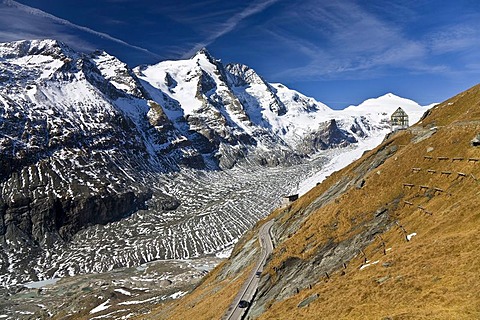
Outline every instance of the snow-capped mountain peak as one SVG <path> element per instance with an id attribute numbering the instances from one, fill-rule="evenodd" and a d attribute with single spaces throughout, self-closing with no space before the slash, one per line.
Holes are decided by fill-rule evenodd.
<path id="1" fill-rule="evenodd" d="M 381 120 L 389 119 L 389 117 L 399 106 L 408 114 L 409 118 L 410 124 L 417 122 L 428 108 L 429 107 L 422 107 L 415 101 L 398 96 L 392 93 L 388 93 L 379 97 L 368 99 L 358 105 L 352 105 L 344 109 L 344 112 L 354 115 L 357 114 L 366 114 L 370 115 L 379 122 Z"/>
<path id="2" fill-rule="evenodd" d="M 149 98 L 139 81 L 127 64 L 121 61 L 117 58 L 103 51 L 95 51 L 90 56 L 101 73 L 113 86 L 120 90 L 139 98 L 143 98 L 147 99 Z"/>
<path id="3" fill-rule="evenodd" d="M 73 50 L 63 43 L 59 41 L 51 39 L 44 40 L 24 40 L 4 43 L 0 43 L 0 57 L 5 59 L 6 58 L 20 58 L 25 56 L 48 55 L 52 56 L 55 55 L 63 55 L 67 56 L 74 55 L 78 55 Z"/>
<path id="4" fill-rule="evenodd" d="M 249 67 L 245 65 L 236 63 L 238 64 L 228 64 L 226 67 L 230 74 L 230 78 L 232 82 L 235 86 L 256 85 L 267 85 L 266 81 L 253 70 Z"/>
<path id="5" fill-rule="evenodd" d="M 209 61 L 210 63 L 214 64 L 219 61 L 214 58 L 207 49 L 208 48 L 203 47 L 194 54 L 190 59 L 191 60 L 205 59 Z"/>
<path id="6" fill-rule="evenodd" d="M 63 43 L 55 40 L 24 40 L 7 43 L 0 43 L 0 62 L 4 64 L 6 70 L 11 70 L 13 73 L 9 76 L 9 80 L 23 80 L 24 84 L 33 76 L 42 79 L 48 79 L 65 69 L 78 68 L 75 62 L 81 57 L 81 54 L 76 53 Z M 20 69 L 17 71 L 13 70 Z"/>

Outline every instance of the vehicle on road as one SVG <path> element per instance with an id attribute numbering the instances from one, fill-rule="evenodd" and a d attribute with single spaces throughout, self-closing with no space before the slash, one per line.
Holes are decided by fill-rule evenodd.
<path id="1" fill-rule="evenodd" d="M 248 307 L 250 303 L 248 301 L 244 300 L 240 300 L 239 305 L 238 303 L 239 308 L 246 308 Z"/>
<path id="2" fill-rule="evenodd" d="M 255 274 L 256 277 L 259 278 L 261 276 L 262 272 L 263 271 L 257 271 Z"/>

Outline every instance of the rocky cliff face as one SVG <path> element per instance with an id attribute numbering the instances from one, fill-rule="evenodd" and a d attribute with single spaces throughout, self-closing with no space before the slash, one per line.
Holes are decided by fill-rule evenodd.
<path id="1" fill-rule="evenodd" d="M 105 95 L 113 100 L 125 96 L 102 78 L 90 60 L 75 53 L 57 42 L 21 42 L 3 46 L 2 72 L 6 75 L 0 89 L 2 104 L 1 138 L 2 170 L 0 178 L 2 182 L 2 214 L 4 222 L 3 234 L 12 241 L 16 236 L 30 238 L 36 242 L 48 241 L 49 236 L 58 232 L 59 237 L 67 239 L 82 227 L 92 223 L 107 223 L 133 211 L 151 195 L 151 191 L 134 188 L 130 192 L 120 180 L 124 174 L 117 174 L 114 181 L 98 173 L 100 167 L 114 167 L 114 156 L 127 162 L 130 154 L 135 156 L 135 163 L 148 154 L 144 143 L 138 139 L 138 133 L 132 121 L 111 104 L 106 103 Z M 119 213 L 115 199 L 126 205 Z M 90 209 L 103 207 L 103 213 L 98 215 Z"/>
<path id="2" fill-rule="evenodd" d="M 305 153 L 313 152 L 313 154 L 317 150 L 323 150 L 334 147 L 344 147 L 357 142 L 357 139 L 351 133 L 346 131 L 339 128 L 335 119 L 331 120 L 320 124 L 318 131 L 307 134 L 304 139 L 304 148 Z M 362 131 L 356 131 L 359 132 L 364 132 Z"/>
<path id="3" fill-rule="evenodd" d="M 234 167 L 239 164 L 257 166 L 274 166 L 298 163 L 316 151 L 350 144 L 385 127 L 367 115 L 353 116 L 335 111 L 280 84 L 269 84 L 251 69 L 242 65 L 224 65 L 203 49 L 189 60 L 163 62 L 157 65 L 140 67 L 133 70 L 117 59 L 101 51 L 86 55 L 75 52 L 63 44 L 53 40 L 0 43 L 0 230 L 2 283 L 7 284 L 53 276 L 58 270 L 47 266 L 62 258 L 69 242 L 78 232 L 91 226 L 112 223 L 141 210 L 159 213 L 163 222 L 173 220 L 162 216 L 162 211 L 177 209 L 183 199 L 176 187 L 166 183 L 175 173 L 186 172 L 187 177 L 194 170 L 214 171 Z M 156 253 L 131 254 L 117 261 L 112 257 L 100 267 L 85 262 L 86 253 L 72 266 L 64 265 L 61 275 L 104 270 L 110 262 L 119 266 L 170 257 L 185 257 L 214 250 L 207 246 L 174 245 L 166 239 Z M 237 231 L 227 230 L 227 236 L 205 233 L 218 248 L 232 242 L 248 225 L 243 223 Z M 169 224 L 159 230 L 158 239 L 168 238 Z M 141 250 L 150 251 L 146 238 Z M 246 220 L 256 218 L 253 213 Z M 55 246 L 56 254 L 49 252 Z"/>

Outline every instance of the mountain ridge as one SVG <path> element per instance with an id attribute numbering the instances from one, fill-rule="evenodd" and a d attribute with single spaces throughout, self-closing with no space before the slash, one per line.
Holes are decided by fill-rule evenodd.
<path id="1" fill-rule="evenodd" d="M 301 163 L 320 150 L 348 145 L 366 137 L 384 134 L 388 127 L 378 115 L 351 115 L 330 110 L 322 104 L 280 85 L 269 84 L 248 67 L 226 67 L 205 52 L 200 52 L 190 60 L 163 62 L 154 66 L 132 69 L 116 58 L 100 51 L 81 55 L 56 40 L 32 40 L 0 44 L 0 148 L 1 175 L 0 226 L 2 284 L 7 285 L 59 276 L 106 270 L 112 265 L 118 267 L 144 263 L 154 259 L 177 257 L 182 258 L 208 253 L 231 244 L 248 225 L 263 214 L 256 211 L 244 218 L 246 222 L 218 232 L 188 233 L 182 241 L 175 239 L 163 242 L 179 207 L 190 205 L 186 196 L 172 194 L 171 177 L 207 174 L 241 166 L 284 166 Z M 88 234 L 95 227 L 121 221 L 136 212 L 152 214 L 157 211 L 166 227 L 156 230 L 159 243 L 153 250 L 147 238 L 123 257 L 120 251 L 103 258 L 100 264 L 90 260 L 91 254 L 76 236 L 81 230 Z M 179 222 L 209 228 L 200 213 L 188 219 L 177 218 Z M 63 255 L 71 244 L 72 239 L 84 246 L 68 258 Z M 158 77 L 148 77 L 148 70 L 156 70 Z M 109 234 L 111 242 L 122 242 Z M 248 74 L 237 73 L 237 69 L 245 70 Z M 118 223 L 123 228 L 128 228 L 127 223 Z M 98 228 L 108 233 L 108 228 Z"/>

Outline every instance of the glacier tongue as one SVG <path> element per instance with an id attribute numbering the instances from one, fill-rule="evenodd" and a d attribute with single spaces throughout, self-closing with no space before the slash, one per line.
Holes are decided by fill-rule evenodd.
<path id="1" fill-rule="evenodd" d="M 339 150 L 327 150 L 372 141 L 388 127 L 386 120 L 393 106 L 405 106 L 416 118 L 424 109 L 410 101 L 390 95 L 341 111 L 336 111 L 281 84 L 270 84 L 249 67 L 237 64 L 224 65 L 203 49 L 188 60 L 162 62 L 156 65 L 131 68 L 116 58 L 100 50 L 88 55 L 75 52 L 56 40 L 33 40 L 0 44 L 0 244 L 0 283 L 4 286 L 24 282 L 89 272 L 101 272 L 118 267 L 136 265 L 156 259 L 185 258 L 218 252 L 231 245 L 246 230 L 278 204 L 279 196 L 297 189 L 301 181 L 312 175 Z"/>

